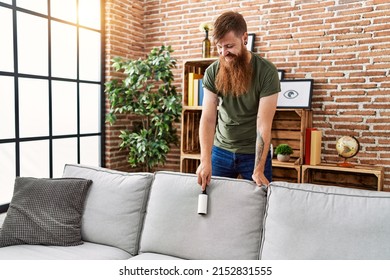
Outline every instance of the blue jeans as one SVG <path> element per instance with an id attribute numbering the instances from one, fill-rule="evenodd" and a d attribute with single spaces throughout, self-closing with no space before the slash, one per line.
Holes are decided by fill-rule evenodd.
<path id="1" fill-rule="evenodd" d="M 239 174 L 245 179 L 253 181 L 252 177 L 255 163 L 255 154 L 245 154 L 235 153 L 213 146 L 212 151 L 212 175 L 217 176 L 233 178 L 237 178 Z M 272 163 L 271 154 L 269 151 L 267 158 L 265 167 L 264 172 L 265 177 L 271 182 L 272 180 Z"/>

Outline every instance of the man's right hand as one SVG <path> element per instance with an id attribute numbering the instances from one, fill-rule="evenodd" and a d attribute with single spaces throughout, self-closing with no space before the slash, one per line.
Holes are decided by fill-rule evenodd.
<path id="1" fill-rule="evenodd" d="M 212 163 L 208 164 L 201 163 L 198 167 L 196 173 L 198 177 L 198 184 L 201 185 L 202 191 L 204 191 L 209 183 L 210 183 L 211 179 L 212 169 L 211 164 Z"/>

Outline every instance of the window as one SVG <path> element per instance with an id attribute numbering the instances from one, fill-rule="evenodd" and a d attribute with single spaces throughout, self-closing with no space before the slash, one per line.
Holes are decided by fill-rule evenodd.
<path id="1" fill-rule="evenodd" d="M 0 32 L 1 36 L 0 57 L 0 205 L 9 203 L 12 195 L 15 176 L 50 177 L 61 177 L 65 163 L 79 163 L 100 166 L 104 165 L 103 131 L 104 125 L 104 83 L 101 12 L 103 7 L 103 0 L 0 0 Z"/>

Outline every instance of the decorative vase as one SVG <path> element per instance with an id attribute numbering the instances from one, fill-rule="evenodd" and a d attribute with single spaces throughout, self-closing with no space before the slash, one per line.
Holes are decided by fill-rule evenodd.
<path id="1" fill-rule="evenodd" d="M 209 58 L 210 56 L 210 48 L 211 44 L 209 39 L 208 38 L 208 30 L 205 30 L 206 36 L 205 34 L 205 38 L 202 43 L 202 57 L 205 58 Z"/>
<path id="2" fill-rule="evenodd" d="M 282 162 L 288 162 L 290 159 L 290 155 L 277 154 L 277 159 Z"/>

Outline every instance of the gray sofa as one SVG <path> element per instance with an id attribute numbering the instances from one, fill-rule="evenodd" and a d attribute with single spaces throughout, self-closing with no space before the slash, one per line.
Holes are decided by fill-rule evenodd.
<path id="1" fill-rule="evenodd" d="M 83 178 L 93 180 L 85 201 L 81 227 L 83 245 L 74 246 L 15 245 L 0 248 L 0 259 L 105 259 L 116 260 L 121 259 L 144 260 L 206 259 L 233 260 L 280 259 L 285 260 L 298 259 L 390 259 L 390 193 L 282 182 L 273 182 L 268 189 L 258 187 L 251 181 L 214 177 L 208 188 L 208 215 L 197 215 L 198 194 L 201 192 L 195 175 L 171 172 L 141 173 L 128 173 L 87 166 L 70 164 L 65 166 L 63 177 Z M 0 223 L 5 218 L 3 214 Z"/>

